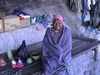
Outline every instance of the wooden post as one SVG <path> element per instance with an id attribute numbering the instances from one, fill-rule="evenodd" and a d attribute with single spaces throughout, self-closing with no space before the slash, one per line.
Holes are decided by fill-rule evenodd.
<path id="1" fill-rule="evenodd" d="M 96 48 L 92 50 L 94 50 L 94 60 L 97 61 L 98 59 L 98 50 Z"/>

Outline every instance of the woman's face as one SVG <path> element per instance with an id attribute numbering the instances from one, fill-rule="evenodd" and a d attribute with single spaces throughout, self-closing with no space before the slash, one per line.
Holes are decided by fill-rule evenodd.
<path id="1" fill-rule="evenodd" d="M 52 25 L 55 30 L 57 30 L 61 29 L 63 25 L 61 21 L 59 19 L 55 19 L 57 20 L 54 20 Z"/>

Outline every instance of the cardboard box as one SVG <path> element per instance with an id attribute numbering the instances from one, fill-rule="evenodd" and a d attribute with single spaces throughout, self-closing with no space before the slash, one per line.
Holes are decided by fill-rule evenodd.
<path id="1" fill-rule="evenodd" d="M 6 16 L 4 20 L 4 30 L 7 31 L 8 31 L 20 28 L 20 21 L 18 16 L 12 15 L 8 15 L 10 16 Z"/>
<path id="2" fill-rule="evenodd" d="M 1 19 L 0 22 L 0 32 L 3 32 L 4 31 L 3 27 L 3 23 Z"/>
<path id="3" fill-rule="evenodd" d="M 22 20 L 20 20 L 20 26 L 23 27 L 30 26 L 30 18 Z"/>
<path id="4" fill-rule="evenodd" d="M 4 21 L 5 13 L 4 12 L 0 12 L 0 32 L 4 32 Z"/>

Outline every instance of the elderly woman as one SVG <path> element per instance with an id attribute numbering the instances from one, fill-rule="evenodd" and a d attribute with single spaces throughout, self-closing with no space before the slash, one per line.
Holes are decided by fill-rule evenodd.
<path id="1" fill-rule="evenodd" d="M 63 25 L 63 17 L 60 15 L 54 15 L 52 27 L 47 29 L 46 32 L 46 33 L 43 40 L 42 56 L 42 60 L 43 66 L 44 75 L 71 75 L 70 68 L 69 70 L 69 66 L 71 59 L 71 55 L 72 43 L 72 39 L 71 34 L 68 28 Z"/>

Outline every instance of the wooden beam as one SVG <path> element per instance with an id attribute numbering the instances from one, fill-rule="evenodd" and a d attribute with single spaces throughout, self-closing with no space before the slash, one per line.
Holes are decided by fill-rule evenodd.
<path id="1" fill-rule="evenodd" d="M 94 50 L 94 60 L 96 61 L 100 60 L 98 58 L 98 51 L 95 47 L 93 50 Z"/>

